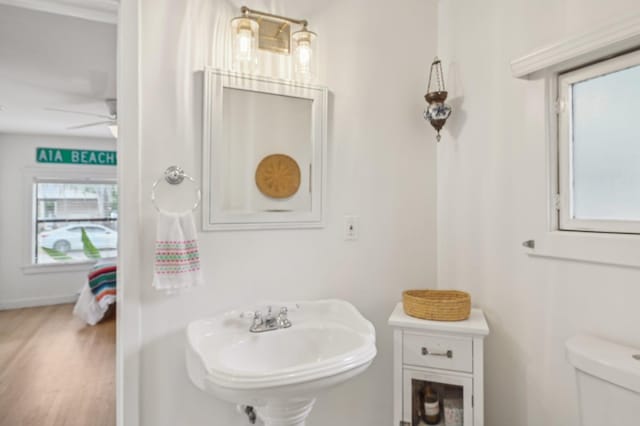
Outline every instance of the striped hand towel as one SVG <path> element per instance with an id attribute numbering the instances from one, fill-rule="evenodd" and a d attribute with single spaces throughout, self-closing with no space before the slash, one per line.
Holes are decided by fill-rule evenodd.
<path id="1" fill-rule="evenodd" d="M 155 255 L 155 270 L 153 282 L 153 288 L 171 293 L 199 285 L 203 283 L 197 240 L 197 233 L 192 211 L 176 214 L 177 213 L 160 212 L 158 216 Z"/>

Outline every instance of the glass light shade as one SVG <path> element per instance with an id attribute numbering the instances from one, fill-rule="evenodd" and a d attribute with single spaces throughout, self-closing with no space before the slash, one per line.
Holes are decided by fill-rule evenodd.
<path id="1" fill-rule="evenodd" d="M 316 34 L 305 29 L 292 33 L 293 45 L 293 60 L 294 74 L 297 79 L 303 81 L 309 81 L 313 79 L 314 75 L 314 51 Z"/>
<path id="2" fill-rule="evenodd" d="M 452 111 L 451 107 L 445 103 L 436 102 L 428 106 L 424 113 L 425 119 L 430 120 L 428 121 L 446 120 L 448 119 Z"/>
<path id="3" fill-rule="evenodd" d="M 256 71 L 258 66 L 257 41 L 259 26 L 258 22 L 252 19 L 244 17 L 238 17 L 231 20 L 233 43 L 233 69 L 238 72 L 247 73 L 252 73 Z"/>

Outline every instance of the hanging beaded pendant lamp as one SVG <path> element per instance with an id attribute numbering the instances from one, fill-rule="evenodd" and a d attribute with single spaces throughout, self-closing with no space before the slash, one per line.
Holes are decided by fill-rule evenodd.
<path id="1" fill-rule="evenodd" d="M 440 131 L 451 114 L 452 109 L 449 105 L 445 103 L 448 93 L 445 88 L 441 62 L 436 56 L 431 65 L 428 83 L 427 92 L 424 97 L 429 105 L 424 112 L 424 118 L 429 121 L 437 132 L 436 140 L 439 142 L 441 138 Z M 432 88 L 432 81 L 434 85 Z"/>

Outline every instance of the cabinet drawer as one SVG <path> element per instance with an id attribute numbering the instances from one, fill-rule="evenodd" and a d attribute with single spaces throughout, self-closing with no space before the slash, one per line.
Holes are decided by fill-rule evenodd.
<path id="1" fill-rule="evenodd" d="M 472 372 L 472 339 L 468 338 L 448 337 L 409 333 L 405 332 L 403 338 L 403 363 L 406 364 L 459 371 Z"/>

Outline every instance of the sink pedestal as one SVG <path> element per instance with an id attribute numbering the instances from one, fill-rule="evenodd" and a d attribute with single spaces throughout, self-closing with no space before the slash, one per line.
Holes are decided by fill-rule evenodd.
<path id="1" fill-rule="evenodd" d="M 265 426 L 304 426 L 306 419 L 310 413 L 315 402 L 315 399 L 276 402 L 271 402 L 265 406 L 261 407 L 255 407 L 258 418 L 263 421 Z"/>

